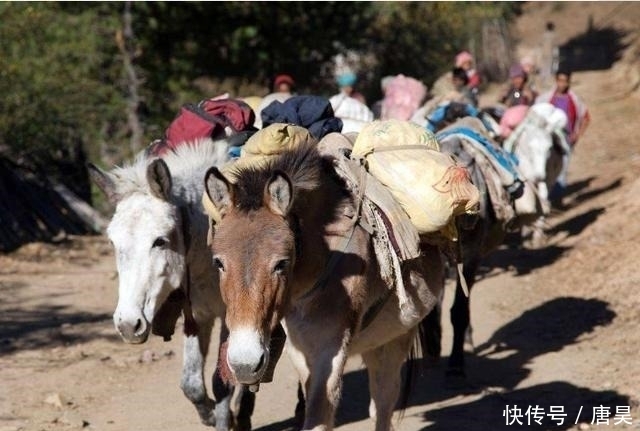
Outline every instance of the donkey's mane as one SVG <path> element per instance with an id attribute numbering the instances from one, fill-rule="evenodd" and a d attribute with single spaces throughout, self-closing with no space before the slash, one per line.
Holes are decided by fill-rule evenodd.
<path id="1" fill-rule="evenodd" d="M 236 206 L 241 210 L 245 211 L 259 209 L 263 204 L 263 198 L 265 187 L 276 172 L 283 172 L 288 176 L 293 186 L 294 196 L 301 191 L 310 191 L 319 187 L 323 160 L 318 151 L 315 143 L 305 143 L 293 149 L 287 150 L 264 164 L 257 166 L 246 166 L 233 169 L 231 173 L 235 178 L 234 198 Z"/>
<path id="2" fill-rule="evenodd" d="M 181 144 L 172 151 L 160 157 L 166 162 L 175 185 L 185 185 L 192 180 L 202 183 L 205 170 L 212 165 L 220 166 L 228 160 L 228 143 L 222 140 L 214 141 L 208 137 Z M 132 161 L 125 162 L 122 166 L 115 167 L 110 173 L 115 177 L 118 193 L 123 196 L 134 193 L 150 193 L 150 188 L 146 176 L 148 163 L 159 157 L 147 154 L 145 150 L 136 155 Z"/>

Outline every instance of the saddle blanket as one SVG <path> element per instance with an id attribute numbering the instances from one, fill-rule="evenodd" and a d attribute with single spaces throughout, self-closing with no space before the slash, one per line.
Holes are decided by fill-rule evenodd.
<path id="1" fill-rule="evenodd" d="M 488 138 L 469 127 L 455 127 L 448 128 L 436 134 L 436 139 L 441 140 L 449 136 L 453 136 L 457 135 L 466 142 L 474 147 L 485 155 L 497 173 L 498 173 L 503 185 L 514 199 L 518 198 L 522 193 L 524 182 L 517 168 L 518 160 L 514 155 L 491 143 Z"/>

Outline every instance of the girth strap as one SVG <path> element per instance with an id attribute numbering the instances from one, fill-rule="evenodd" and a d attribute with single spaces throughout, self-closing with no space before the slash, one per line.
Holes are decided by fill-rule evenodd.
<path id="1" fill-rule="evenodd" d="M 365 158 L 371 154 L 379 152 L 395 151 L 402 150 L 429 150 L 434 151 L 434 149 L 426 145 L 399 145 L 395 146 L 380 146 L 372 149 L 362 156 Z"/>

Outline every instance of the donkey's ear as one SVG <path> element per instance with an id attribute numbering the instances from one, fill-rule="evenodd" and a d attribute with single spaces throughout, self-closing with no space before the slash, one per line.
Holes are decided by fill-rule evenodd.
<path id="1" fill-rule="evenodd" d="M 286 216 L 291 206 L 293 198 L 293 187 L 288 177 L 283 171 L 275 171 L 264 190 L 264 203 L 270 210 L 272 212 L 278 215 Z"/>
<path id="2" fill-rule="evenodd" d="M 114 181 L 112 175 L 102 170 L 93 164 L 88 162 L 87 167 L 91 179 L 96 185 L 105 195 L 111 204 L 114 205 L 119 201 L 120 196 L 118 195 L 116 186 Z"/>
<path id="3" fill-rule="evenodd" d="M 147 168 L 146 176 L 151 190 L 152 195 L 162 200 L 169 201 L 172 184 L 171 174 L 168 167 L 162 159 L 156 159 L 151 162 Z"/>
<path id="4" fill-rule="evenodd" d="M 217 167 L 212 167 L 205 173 L 205 190 L 208 197 L 214 208 L 219 213 L 219 217 L 209 214 L 212 218 L 217 219 L 225 216 L 231 207 L 233 202 L 233 195 L 232 188 L 228 180 L 222 174 Z"/>

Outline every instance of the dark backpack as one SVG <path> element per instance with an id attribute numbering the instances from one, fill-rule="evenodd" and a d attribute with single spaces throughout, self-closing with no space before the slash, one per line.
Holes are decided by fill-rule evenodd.
<path id="1" fill-rule="evenodd" d="M 249 105 L 241 100 L 233 99 L 205 99 L 196 104 L 190 103 L 183 105 L 180 111 L 167 129 L 161 146 L 158 150 L 162 152 L 172 149 L 184 142 L 193 141 L 199 138 L 222 138 L 248 130 L 255 130 L 254 126 L 255 114 Z M 231 129 L 228 135 L 226 128 Z"/>

